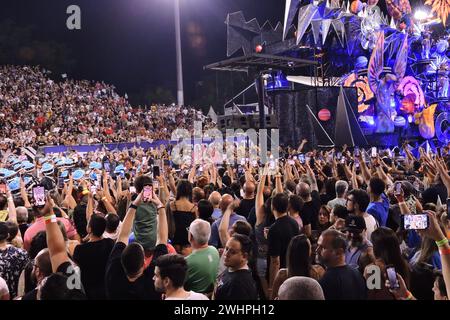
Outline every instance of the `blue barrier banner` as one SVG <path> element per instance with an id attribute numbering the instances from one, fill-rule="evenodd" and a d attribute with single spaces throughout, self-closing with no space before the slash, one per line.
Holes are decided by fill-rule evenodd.
<path id="1" fill-rule="evenodd" d="M 83 153 L 91 152 L 105 148 L 108 150 L 122 150 L 126 148 L 131 149 L 134 147 L 140 148 L 141 147 L 146 150 L 152 148 L 156 148 L 162 145 L 176 144 L 179 141 L 157 140 L 159 141 L 150 142 L 146 141 L 138 143 L 109 143 L 105 144 L 85 145 L 80 145 L 66 146 L 62 145 L 56 146 L 46 146 L 42 148 L 44 154 L 55 153 L 60 153 L 65 152 L 69 150 L 74 150 L 78 152 Z"/>
<path id="2" fill-rule="evenodd" d="M 74 150 L 80 153 L 84 153 L 91 152 L 105 148 L 108 150 L 122 150 L 126 148 L 131 149 L 134 147 L 140 148 L 141 147 L 145 150 L 152 148 L 158 148 L 162 145 L 176 145 L 184 140 L 180 139 L 181 140 L 158 140 L 151 142 L 147 141 L 131 143 L 112 143 L 89 145 L 80 145 L 66 146 L 62 145 L 56 146 L 46 146 L 41 148 L 44 154 L 58 153 L 62 153 L 70 150 Z M 203 138 L 202 141 L 203 144 L 209 144 L 215 140 L 211 138 Z M 245 139 L 245 137 L 232 137 L 237 143 Z M 191 139 L 191 145 L 199 142 L 195 139 Z"/>

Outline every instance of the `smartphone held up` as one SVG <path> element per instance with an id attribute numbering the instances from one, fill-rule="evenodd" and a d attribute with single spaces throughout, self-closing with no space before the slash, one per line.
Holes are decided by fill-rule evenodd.
<path id="1" fill-rule="evenodd" d="M 144 186 L 143 195 L 143 200 L 144 202 L 148 202 L 152 199 L 153 195 L 153 186 L 149 185 L 145 185 L 147 186 Z"/>
<path id="2" fill-rule="evenodd" d="M 389 286 L 391 290 L 395 290 L 400 288 L 400 286 L 399 281 L 397 277 L 397 273 L 394 267 L 395 266 L 390 265 L 386 267 L 386 271 L 389 282 Z"/>
<path id="3" fill-rule="evenodd" d="M 428 215 L 424 214 L 419 214 L 411 215 L 413 214 L 409 214 L 407 215 L 403 215 L 402 219 L 401 220 L 402 226 L 404 230 L 424 230 L 428 228 L 429 224 L 429 219 Z"/>
<path id="4" fill-rule="evenodd" d="M 37 186 L 32 189 L 32 190 L 34 202 L 37 207 L 43 207 L 45 204 L 45 190 L 43 186 Z"/>

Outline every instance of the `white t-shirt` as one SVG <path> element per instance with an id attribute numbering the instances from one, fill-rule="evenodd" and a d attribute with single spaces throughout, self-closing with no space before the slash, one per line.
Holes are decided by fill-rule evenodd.
<path id="1" fill-rule="evenodd" d="M 190 291 L 188 296 L 187 297 L 183 299 L 184 298 L 174 298 L 176 297 L 171 298 L 169 297 L 164 300 L 210 300 L 204 294 L 198 293 L 191 291 Z"/>
<path id="2" fill-rule="evenodd" d="M 369 241 L 371 237 L 371 234 L 374 230 L 378 228 L 378 224 L 375 218 L 371 215 L 367 213 L 364 213 L 364 218 L 366 226 L 366 237 Z"/>
<path id="3" fill-rule="evenodd" d="M 4 296 L 9 294 L 9 290 L 6 282 L 1 276 L 0 279 L 0 299 Z"/>

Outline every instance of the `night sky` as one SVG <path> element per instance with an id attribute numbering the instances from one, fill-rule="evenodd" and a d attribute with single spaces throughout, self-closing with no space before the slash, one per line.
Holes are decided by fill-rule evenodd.
<path id="1" fill-rule="evenodd" d="M 176 78 L 174 20 L 174 0 L 1 0 L 0 20 L 11 19 L 20 26 L 34 25 L 34 36 L 40 39 L 64 43 L 70 47 L 72 56 L 76 61 L 76 66 L 68 77 L 79 79 L 102 80 L 117 86 L 119 92 L 131 94 L 140 90 L 146 85 L 167 87 L 176 97 Z M 247 20 L 256 17 L 261 26 L 267 18 L 275 25 L 277 21 L 282 21 L 284 12 L 284 0 L 181 0 L 182 36 L 185 94 L 187 104 L 193 99 L 195 82 L 201 80 L 204 75 L 203 66 L 226 58 L 226 27 L 224 23 L 227 13 L 242 10 Z M 82 30 L 69 31 L 66 27 L 67 7 L 73 4 L 79 5 L 82 13 Z"/>

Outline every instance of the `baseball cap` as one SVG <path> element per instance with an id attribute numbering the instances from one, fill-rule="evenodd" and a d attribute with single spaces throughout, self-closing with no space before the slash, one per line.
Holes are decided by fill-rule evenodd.
<path id="1" fill-rule="evenodd" d="M 102 164 L 98 162 L 91 162 L 89 166 L 89 169 L 96 169 L 101 170 L 102 168 Z"/>
<path id="2" fill-rule="evenodd" d="M 44 175 L 48 175 L 52 174 L 54 170 L 54 166 L 53 165 L 49 163 L 45 163 L 42 167 L 41 171 Z"/>
<path id="3" fill-rule="evenodd" d="M 79 169 L 74 171 L 73 175 L 72 175 L 74 180 L 81 180 L 85 175 L 85 171 L 81 169 Z"/>
<path id="4" fill-rule="evenodd" d="M 348 232 L 357 231 L 361 231 L 365 229 L 366 229 L 366 224 L 364 218 L 359 216 L 353 215 L 348 215 L 345 221 L 345 226 L 344 231 L 350 231 Z"/>
<path id="5" fill-rule="evenodd" d="M 92 181 L 96 181 L 98 178 L 98 176 L 93 170 L 89 175 L 90 180 Z"/>

